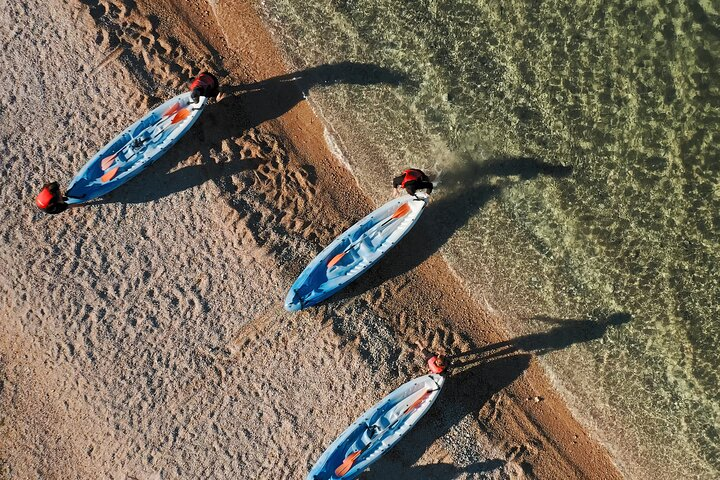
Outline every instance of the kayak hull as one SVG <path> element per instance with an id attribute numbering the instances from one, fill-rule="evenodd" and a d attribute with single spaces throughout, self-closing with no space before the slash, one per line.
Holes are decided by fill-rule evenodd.
<path id="1" fill-rule="evenodd" d="M 188 131 L 199 117 L 207 102 L 207 97 L 200 97 L 196 104 L 192 101 L 190 92 L 185 92 L 163 103 L 132 124 L 96 153 L 82 168 L 71 181 L 65 194 L 68 198 L 67 204 L 83 203 L 101 197 L 125 183 L 137 175 L 159 158 Z"/>
<path id="2" fill-rule="evenodd" d="M 351 480 L 355 478 L 391 448 L 423 417 L 438 397 L 444 383 L 444 377 L 434 374 L 429 374 L 412 380 L 401 386 L 364 413 L 337 438 L 324 452 L 308 474 L 307 480 Z M 335 471 L 346 458 L 358 450 L 362 450 L 349 471 L 341 477 L 335 476 Z"/>
<path id="3" fill-rule="evenodd" d="M 378 261 L 411 230 L 417 221 L 428 202 L 429 197 L 422 192 L 414 196 L 406 195 L 388 202 L 359 221 L 339 236 L 313 259 L 293 284 L 285 299 L 285 308 L 289 311 L 296 311 L 317 304 L 336 293 L 364 273 Z"/>

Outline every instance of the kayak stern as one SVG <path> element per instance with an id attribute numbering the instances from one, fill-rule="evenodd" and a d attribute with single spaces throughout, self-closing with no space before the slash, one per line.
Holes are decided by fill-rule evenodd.
<path id="1" fill-rule="evenodd" d="M 284 306 L 287 311 L 300 311 L 303 307 L 303 301 L 301 296 L 296 289 L 291 288 L 286 297 L 285 301 Z"/>

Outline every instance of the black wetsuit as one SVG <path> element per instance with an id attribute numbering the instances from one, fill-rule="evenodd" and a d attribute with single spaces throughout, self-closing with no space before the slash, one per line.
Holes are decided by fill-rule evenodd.
<path id="1" fill-rule="evenodd" d="M 58 214 L 63 212 L 68 209 L 68 204 L 64 202 L 54 202 L 49 205 L 44 211 L 49 214 Z"/>

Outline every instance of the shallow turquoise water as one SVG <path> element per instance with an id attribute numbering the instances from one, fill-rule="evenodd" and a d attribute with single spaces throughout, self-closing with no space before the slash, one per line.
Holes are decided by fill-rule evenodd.
<path id="1" fill-rule="evenodd" d="M 717 267 L 720 256 L 720 124 L 720 4 L 714 1 L 684 2 L 548 2 L 430 1 L 402 2 L 398 0 L 326 1 L 275 0 L 262 5 L 276 34 L 297 68 L 347 61 L 371 63 L 406 75 L 402 85 L 359 85 L 357 79 L 313 89 L 311 96 L 362 183 L 379 201 L 388 197 L 388 177 L 407 165 L 441 173 L 436 201 L 452 212 L 437 228 L 448 240 L 441 249 L 478 298 L 509 317 L 514 333 L 548 332 L 562 324 L 571 338 L 559 348 L 540 354 L 552 378 L 575 412 L 607 446 L 628 477 L 678 478 L 717 478 L 720 473 L 719 323 L 720 276 Z M 630 313 L 632 320 L 596 335 L 574 329 L 572 320 L 601 319 L 618 312 Z M 566 320 L 561 324 L 544 321 L 537 316 Z"/>

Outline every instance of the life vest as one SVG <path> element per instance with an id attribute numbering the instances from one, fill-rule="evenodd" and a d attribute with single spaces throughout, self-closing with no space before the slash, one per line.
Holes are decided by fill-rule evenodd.
<path id="1" fill-rule="evenodd" d="M 444 357 L 440 355 L 433 355 L 428 361 L 428 366 L 430 371 L 435 374 L 441 374 L 446 370 L 447 366 L 446 362 Z"/>
<path id="2" fill-rule="evenodd" d="M 217 96 L 219 87 L 217 79 L 211 74 L 207 72 L 202 72 L 194 79 L 190 86 L 190 91 L 198 91 L 201 96 L 212 97 Z"/>
<path id="3" fill-rule="evenodd" d="M 401 184 L 401 188 L 405 188 L 406 184 L 411 181 L 418 181 L 424 179 L 425 175 L 421 170 L 415 169 L 408 169 L 403 172 L 404 176 L 405 175 Z"/>
<path id="4" fill-rule="evenodd" d="M 57 182 L 53 182 L 44 185 L 41 191 L 36 198 L 36 204 L 39 209 L 48 214 L 57 214 L 66 210 L 68 206 Z"/>
<path id="5" fill-rule="evenodd" d="M 50 186 L 45 186 L 38 195 L 36 199 L 36 205 L 42 210 L 47 209 L 50 205 L 57 197 L 50 191 Z"/>

